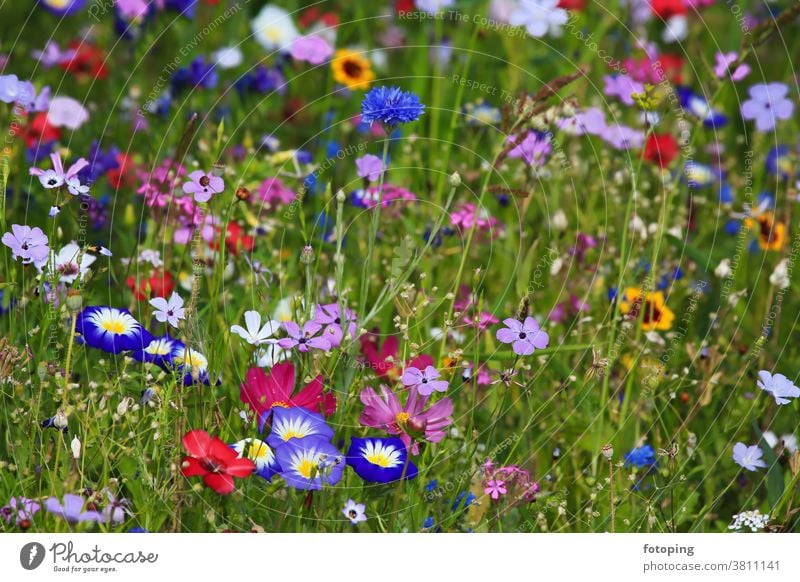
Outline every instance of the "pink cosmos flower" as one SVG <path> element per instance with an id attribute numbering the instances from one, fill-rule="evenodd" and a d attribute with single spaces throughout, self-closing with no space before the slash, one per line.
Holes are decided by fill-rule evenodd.
<path id="1" fill-rule="evenodd" d="M 314 65 L 319 65 L 328 60 L 333 53 L 333 49 L 325 39 L 319 36 L 312 35 L 295 39 L 292 43 L 290 49 L 290 53 L 293 59 L 300 61 L 304 61 Z"/>
<path id="2" fill-rule="evenodd" d="M 184 193 L 194 195 L 194 199 L 198 202 L 207 202 L 214 194 L 218 194 L 222 192 L 224 188 L 224 182 L 221 177 L 210 175 L 203 171 L 198 170 L 191 173 L 188 177 L 190 181 L 183 184 L 183 189 Z"/>
<path id="3" fill-rule="evenodd" d="M 398 396 L 385 385 L 380 385 L 381 396 L 370 386 L 360 392 L 360 398 L 365 407 L 358 421 L 364 426 L 382 429 L 393 435 L 397 435 L 414 455 L 419 454 L 419 441 L 422 440 L 433 443 L 440 442 L 446 435 L 445 429 L 453 423 L 452 413 L 453 407 L 452 401 L 446 396 L 425 410 L 429 398 L 418 393 L 416 386 L 410 389 L 404 405 L 400 403 Z"/>

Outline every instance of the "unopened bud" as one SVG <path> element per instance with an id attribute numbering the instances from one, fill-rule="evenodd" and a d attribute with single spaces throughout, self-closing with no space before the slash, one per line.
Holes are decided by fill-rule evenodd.
<path id="1" fill-rule="evenodd" d="M 461 183 L 461 177 L 459 173 L 458 172 L 454 172 L 450 175 L 449 180 L 450 186 L 454 188 L 459 186 Z"/>
<path id="2" fill-rule="evenodd" d="M 336 199 L 339 204 L 341 204 L 345 202 L 346 198 L 345 192 L 341 189 L 337 191 L 336 195 Z"/>
<path id="3" fill-rule="evenodd" d="M 307 245 L 303 247 L 300 256 L 300 262 L 303 264 L 308 265 L 313 263 L 315 259 L 315 255 L 312 245 Z"/>
<path id="4" fill-rule="evenodd" d="M 238 187 L 235 194 L 238 200 L 244 202 L 248 201 L 251 197 L 251 194 L 250 190 L 244 187 Z"/>
<path id="5" fill-rule="evenodd" d="M 66 413 L 62 410 L 59 410 L 53 418 L 53 426 L 58 429 L 65 429 L 68 425 L 68 421 Z"/>
<path id="6" fill-rule="evenodd" d="M 82 308 L 82 297 L 80 291 L 73 289 L 68 289 L 66 297 L 66 304 L 68 309 L 73 313 L 79 312 Z"/>
<path id="7" fill-rule="evenodd" d="M 46 362 L 40 362 L 37 367 L 37 375 L 40 381 L 44 381 L 49 378 L 50 374 L 49 369 L 49 364 Z"/>
<path id="8" fill-rule="evenodd" d="M 607 444 L 602 447 L 601 452 L 603 456 L 607 461 L 611 461 L 613 457 L 614 451 L 613 447 L 611 444 Z"/>

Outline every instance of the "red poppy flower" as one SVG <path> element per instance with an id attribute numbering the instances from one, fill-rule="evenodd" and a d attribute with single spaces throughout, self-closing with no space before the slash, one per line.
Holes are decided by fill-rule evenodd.
<path id="1" fill-rule="evenodd" d="M 586 0 L 560 0 L 558 6 L 563 9 L 570 10 L 575 10 L 580 11 L 586 9 Z"/>
<path id="2" fill-rule="evenodd" d="M 42 112 L 35 115 L 26 128 L 25 133 L 26 146 L 30 148 L 39 146 L 46 143 L 57 140 L 61 138 L 61 131 L 57 128 L 49 123 L 46 112 Z"/>
<path id="3" fill-rule="evenodd" d="M 184 457 L 181 466 L 182 474 L 186 477 L 202 476 L 205 484 L 221 495 L 227 495 L 235 489 L 234 477 L 244 478 L 252 474 L 256 467 L 251 459 L 243 458 L 238 458 L 238 453 L 217 437 L 210 437 L 205 431 L 196 429 L 187 433 L 183 438 L 183 445 L 190 456 Z"/>
<path id="4" fill-rule="evenodd" d="M 682 56 L 671 54 L 660 54 L 656 60 L 665 78 L 671 82 L 677 84 L 682 84 L 683 82 L 682 71 L 684 62 Z"/>
<path id="5" fill-rule="evenodd" d="M 170 272 L 156 271 L 149 278 L 140 280 L 137 284 L 135 277 L 129 276 L 126 282 L 128 286 L 134 294 L 135 298 L 140 301 L 155 297 L 168 297 L 174 289 L 175 284 Z"/>
<path id="6" fill-rule="evenodd" d="M 687 7 L 684 0 L 651 0 L 650 4 L 654 14 L 663 20 L 667 20 L 673 16 L 678 15 L 682 15 L 687 13 Z"/>
<path id="7" fill-rule="evenodd" d="M 340 20 L 338 15 L 332 12 L 322 12 L 319 8 L 315 6 L 304 11 L 298 19 L 298 23 L 301 28 L 307 28 L 317 23 L 322 23 L 328 28 L 334 28 L 339 24 Z"/>
<path id="8" fill-rule="evenodd" d="M 131 186 L 134 182 L 133 169 L 134 163 L 130 156 L 120 153 L 117 156 L 118 167 L 109 171 L 106 175 L 110 185 L 114 188 L 118 189 L 124 186 Z"/>
<path id="9" fill-rule="evenodd" d="M 361 346 L 361 351 L 367 361 L 369 368 L 373 370 L 378 377 L 389 377 L 394 379 L 399 377 L 405 367 L 411 366 L 423 369 L 433 364 L 433 360 L 430 356 L 423 354 L 413 359 L 408 360 L 404 365 L 396 359 L 399 347 L 397 336 L 388 336 L 379 347 L 378 336 L 373 333 L 362 335 L 359 339 Z"/>
<path id="10" fill-rule="evenodd" d="M 415 9 L 415 4 L 414 0 L 397 0 L 395 4 L 396 13 L 402 16 L 403 14 L 413 12 Z"/>
<path id="11" fill-rule="evenodd" d="M 296 394 L 292 395 L 295 384 L 295 370 L 292 362 L 281 362 L 272 367 L 269 376 L 260 367 L 252 367 L 248 370 L 245 383 L 241 384 L 240 397 L 241 401 L 249 405 L 252 410 L 259 416 L 262 423 L 265 418 L 264 414 L 276 406 L 286 408 L 302 407 L 314 412 L 321 413 L 326 416 L 332 414 L 336 408 L 336 399 L 334 394 L 323 392 L 322 376 L 318 376 Z"/>
<path id="12" fill-rule="evenodd" d="M 643 152 L 644 159 L 652 163 L 658 164 L 662 168 L 668 167 L 677 156 L 679 152 L 677 141 L 671 134 L 666 133 L 658 134 L 654 133 L 649 136 Z"/>
<path id="13" fill-rule="evenodd" d="M 103 79 L 107 77 L 108 71 L 105 65 L 105 53 L 100 49 L 94 45 L 81 40 L 76 40 L 69 43 L 69 48 L 75 51 L 74 55 L 67 61 L 60 64 L 61 68 L 74 74 L 79 77 L 84 77 L 89 76 L 96 79 Z"/>
<path id="14" fill-rule="evenodd" d="M 242 227 L 237 222 L 232 222 L 228 224 L 225 240 L 226 249 L 233 255 L 238 255 L 241 249 L 247 252 L 253 251 L 254 246 L 254 237 L 248 235 L 244 235 Z M 215 241 L 209 246 L 215 250 L 219 248 L 219 243 Z"/>

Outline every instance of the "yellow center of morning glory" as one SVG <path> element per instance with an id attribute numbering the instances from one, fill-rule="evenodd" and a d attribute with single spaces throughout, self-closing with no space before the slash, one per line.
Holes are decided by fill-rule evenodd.
<path id="1" fill-rule="evenodd" d="M 297 467 L 296 469 L 298 473 L 302 476 L 307 479 L 311 479 L 316 471 L 317 467 L 315 463 L 308 459 L 303 459 Z"/>
<path id="2" fill-rule="evenodd" d="M 371 463 L 379 466 L 385 468 L 390 466 L 391 461 L 387 455 L 383 453 L 375 453 L 367 456 L 366 459 Z"/>
<path id="3" fill-rule="evenodd" d="M 123 322 L 117 319 L 113 319 L 111 320 L 106 320 L 101 322 L 101 327 L 106 331 L 115 334 L 121 334 L 126 331 L 126 327 Z"/>

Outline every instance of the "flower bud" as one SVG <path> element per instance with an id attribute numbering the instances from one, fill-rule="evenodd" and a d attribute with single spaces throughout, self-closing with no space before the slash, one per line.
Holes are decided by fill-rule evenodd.
<path id="1" fill-rule="evenodd" d="M 236 189 L 235 193 L 236 197 L 239 201 L 246 202 L 251 198 L 251 194 L 250 190 L 243 186 Z"/>
<path id="2" fill-rule="evenodd" d="M 67 291 L 66 300 L 66 305 L 72 314 L 79 312 L 82 308 L 82 297 L 80 291 L 71 288 Z"/>
<path id="3" fill-rule="evenodd" d="M 459 186 L 461 183 L 461 177 L 459 173 L 457 172 L 453 172 L 453 174 L 451 174 L 449 178 L 449 182 L 450 186 L 454 188 Z"/>
<path id="4" fill-rule="evenodd" d="M 65 429 L 68 425 L 68 421 L 66 413 L 62 410 L 59 410 L 53 418 L 53 427 L 61 430 Z"/>
<path id="5" fill-rule="evenodd" d="M 44 382 L 45 380 L 49 378 L 50 374 L 49 370 L 49 366 L 47 362 L 42 361 L 38 363 L 37 370 L 37 375 L 40 381 Z"/>
<path id="6" fill-rule="evenodd" d="M 601 453 L 606 460 L 610 462 L 612 460 L 614 452 L 613 446 L 611 444 L 607 444 L 602 447 L 601 452 Z"/>
<path id="7" fill-rule="evenodd" d="M 336 195 L 336 199 L 339 204 L 341 204 L 345 202 L 346 198 L 346 194 L 341 189 L 337 191 Z"/>
<path id="8" fill-rule="evenodd" d="M 300 256 L 300 261 L 302 264 L 309 265 L 313 263 L 315 259 L 315 254 L 312 245 L 307 245 L 303 247 Z"/>

